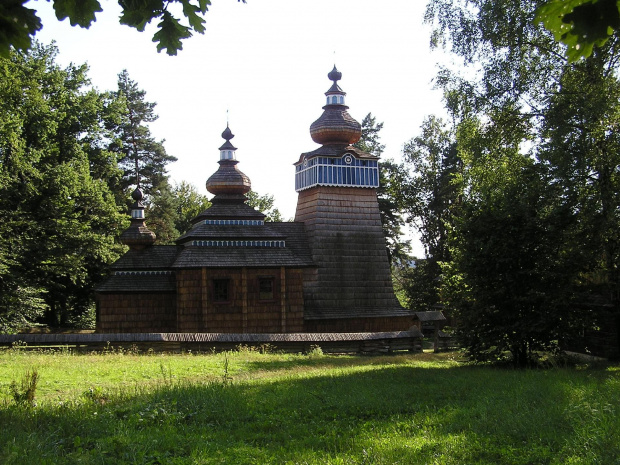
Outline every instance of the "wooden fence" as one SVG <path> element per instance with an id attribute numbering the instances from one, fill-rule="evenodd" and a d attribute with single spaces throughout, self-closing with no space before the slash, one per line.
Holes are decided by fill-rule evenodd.
<path id="1" fill-rule="evenodd" d="M 264 350 L 272 350 L 296 353 L 305 353 L 319 346 L 324 353 L 389 353 L 397 351 L 422 351 L 422 333 L 415 327 L 409 331 L 356 333 L 295 333 L 271 334 L 207 333 L 101 333 L 79 334 L 28 334 L 0 335 L 0 347 L 18 346 L 28 348 L 69 348 L 79 351 L 125 350 L 179 352 L 185 351 L 204 352 L 234 350 L 244 346 Z"/>

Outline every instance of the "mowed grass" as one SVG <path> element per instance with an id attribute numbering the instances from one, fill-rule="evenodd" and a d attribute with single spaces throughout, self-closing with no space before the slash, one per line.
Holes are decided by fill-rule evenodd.
<path id="1" fill-rule="evenodd" d="M 390 356 L 348 356 L 265 354 L 247 350 L 217 354 L 185 354 L 171 355 L 119 353 L 80 355 L 66 351 L 44 353 L 20 350 L 3 350 L 0 355 L 0 464 L 397 464 L 620 464 L 620 368 L 614 364 L 524 371 L 477 366 L 462 363 L 455 354 L 413 354 Z M 40 375 L 34 406 L 18 405 L 9 393 L 9 385 L 34 368 Z"/>

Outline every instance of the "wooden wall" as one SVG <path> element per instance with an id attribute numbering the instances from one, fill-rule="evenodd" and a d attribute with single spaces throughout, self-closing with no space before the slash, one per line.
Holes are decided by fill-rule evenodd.
<path id="1" fill-rule="evenodd" d="M 305 298 L 306 308 L 350 308 L 352 312 L 351 316 L 356 316 L 353 309 L 362 307 L 375 308 L 401 308 L 394 294 L 391 278 L 391 272 L 386 249 L 386 243 L 381 224 L 380 213 L 375 189 L 319 186 L 299 192 L 295 221 L 301 221 L 305 223 L 314 261 L 318 266 L 318 271 L 315 276 L 308 275 Z"/>
<path id="2" fill-rule="evenodd" d="M 300 332 L 303 327 L 303 293 L 302 270 L 298 269 L 273 268 L 259 269 L 211 269 L 204 268 L 193 270 L 181 270 L 177 272 L 177 284 L 178 332 L 250 333 Z M 229 299 L 225 302 L 216 302 L 213 297 L 213 283 L 214 279 L 229 279 Z M 259 278 L 274 278 L 274 299 L 264 300 L 259 299 Z"/>
<path id="3" fill-rule="evenodd" d="M 412 317 L 406 316 L 400 316 L 398 317 L 357 318 L 344 319 L 306 320 L 304 327 L 304 332 L 318 333 L 323 332 L 329 333 L 334 332 L 340 332 L 344 333 L 355 332 L 378 332 L 401 331 L 406 331 L 414 325 Z"/>
<path id="4" fill-rule="evenodd" d="M 176 295 L 172 293 L 121 293 L 117 294 L 98 294 L 97 299 L 97 332 L 103 332 L 125 333 L 130 332 L 176 332 Z"/>

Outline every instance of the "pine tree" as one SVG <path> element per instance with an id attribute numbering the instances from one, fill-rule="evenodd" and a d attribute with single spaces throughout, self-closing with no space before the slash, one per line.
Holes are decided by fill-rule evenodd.
<path id="1" fill-rule="evenodd" d="M 114 126 L 116 138 L 109 148 L 118 154 L 118 163 L 123 172 L 123 176 L 119 186 L 120 190 L 119 194 L 125 198 L 128 208 L 131 203 L 129 196 L 132 186 L 140 186 L 146 196 L 148 223 L 157 236 L 157 243 L 162 244 L 171 243 L 179 234 L 175 227 L 176 215 L 172 192 L 167 173 L 167 165 L 177 159 L 168 154 L 164 146 L 164 140 L 158 141 L 152 136 L 148 124 L 157 120 L 158 116 L 154 111 L 156 103 L 145 101 L 146 92 L 140 89 L 137 83 L 130 78 L 127 69 L 118 74 L 118 90 L 114 95 L 125 107 L 121 121 Z"/>

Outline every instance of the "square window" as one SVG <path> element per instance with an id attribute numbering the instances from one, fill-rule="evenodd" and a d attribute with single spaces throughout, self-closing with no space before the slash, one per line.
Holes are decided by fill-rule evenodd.
<path id="1" fill-rule="evenodd" d="M 230 299 L 230 279 L 213 279 L 213 298 L 214 302 L 228 302 Z"/>
<path id="2" fill-rule="evenodd" d="M 271 277 L 260 277 L 259 280 L 259 300 L 274 300 L 274 279 Z"/>

